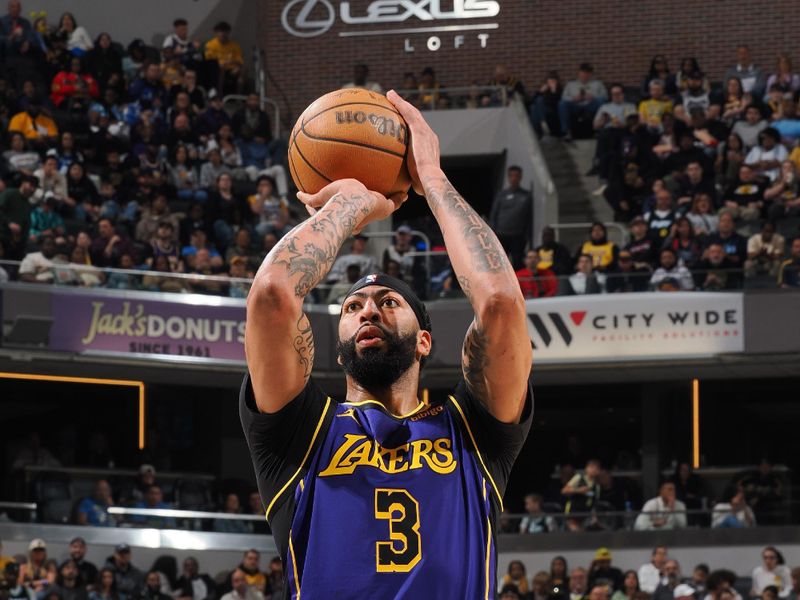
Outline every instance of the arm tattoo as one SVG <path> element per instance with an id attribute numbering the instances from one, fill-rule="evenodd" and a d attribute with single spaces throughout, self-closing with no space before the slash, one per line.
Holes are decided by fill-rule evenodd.
<path id="1" fill-rule="evenodd" d="M 477 399 L 485 401 L 488 396 L 484 374 L 484 370 L 489 364 L 489 358 L 487 353 L 488 339 L 486 333 L 481 330 L 477 323 L 473 322 L 468 331 L 464 341 L 462 353 L 462 369 L 465 380 L 470 390 Z"/>
<path id="2" fill-rule="evenodd" d="M 357 195 L 346 197 L 340 194 L 331 198 L 323 209 L 283 237 L 264 262 L 285 267 L 294 284 L 295 295 L 299 298 L 304 298 L 329 272 L 343 243 L 352 233 L 355 228 L 370 212 L 364 197 Z"/>
<path id="3" fill-rule="evenodd" d="M 307 380 L 311 373 L 313 364 L 315 348 L 313 334 L 310 322 L 306 314 L 302 314 L 297 323 L 297 334 L 293 341 L 293 346 L 298 355 L 300 364 L 303 366 L 304 375 L 304 379 Z"/>
<path id="4" fill-rule="evenodd" d="M 472 263 L 477 272 L 492 273 L 497 273 L 511 268 L 505 251 L 502 247 L 492 230 L 446 179 L 424 181 L 426 190 L 430 190 L 428 197 L 429 204 L 438 222 L 444 214 L 448 214 L 456 219 L 462 235 L 467 244 Z"/>

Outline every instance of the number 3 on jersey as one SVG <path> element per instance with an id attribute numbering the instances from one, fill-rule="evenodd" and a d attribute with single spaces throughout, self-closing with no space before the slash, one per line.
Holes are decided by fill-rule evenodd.
<path id="1" fill-rule="evenodd" d="M 420 525 L 419 514 L 419 505 L 416 499 L 405 489 L 394 489 L 376 488 L 375 493 L 375 518 L 387 520 L 389 525 L 389 537 L 391 541 L 376 541 L 376 572 L 409 572 L 416 566 L 421 559 L 421 538 L 419 532 Z"/>

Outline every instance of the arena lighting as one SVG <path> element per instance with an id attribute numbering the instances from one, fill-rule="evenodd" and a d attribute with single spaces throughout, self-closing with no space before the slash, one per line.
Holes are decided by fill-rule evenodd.
<path id="1" fill-rule="evenodd" d="M 692 379 L 692 414 L 693 436 L 693 468 L 696 469 L 700 467 L 700 451 L 699 406 L 699 379 Z"/>
<path id="2" fill-rule="evenodd" d="M 145 448 L 145 384 L 141 381 L 109 379 L 62 376 L 0 372 L 0 379 L 11 379 L 73 383 L 77 383 L 134 387 L 138 388 L 139 394 L 138 425 L 138 447 L 140 450 Z"/>

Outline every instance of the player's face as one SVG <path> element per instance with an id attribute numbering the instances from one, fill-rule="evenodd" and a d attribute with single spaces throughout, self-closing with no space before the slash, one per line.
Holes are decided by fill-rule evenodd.
<path id="1" fill-rule="evenodd" d="M 400 294 L 389 288 L 381 286 L 367 286 L 344 300 L 339 326 L 339 342 L 337 346 L 339 361 L 346 373 L 365 388 L 386 389 L 411 367 L 417 355 L 427 354 L 429 334 L 420 332 L 415 313 Z"/>

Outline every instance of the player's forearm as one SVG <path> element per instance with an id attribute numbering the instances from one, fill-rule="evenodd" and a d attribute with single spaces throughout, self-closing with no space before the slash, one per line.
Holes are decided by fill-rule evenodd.
<path id="1" fill-rule="evenodd" d="M 455 189 L 440 170 L 432 169 L 420 174 L 428 203 L 442 231 L 450 260 L 463 291 L 470 301 L 477 314 L 484 305 L 494 298 L 502 297 L 522 302 L 521 291 L 513 269 L 501 244 L 492 230 Z"/>
<path id="2" fill-rule="evenodd" d="M 370 212 L 370 197 L 358 193 L 343 191 L 330 199 L 317 213 L 285 235 L 266 257 L 256 275 L 251 293 L 289 293 L 300 305 L 306 295 L 327 276 L 344 242 Z"/>

